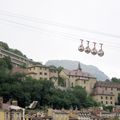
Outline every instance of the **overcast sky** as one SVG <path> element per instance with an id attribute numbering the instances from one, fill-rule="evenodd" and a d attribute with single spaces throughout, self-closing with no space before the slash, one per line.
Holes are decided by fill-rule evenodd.
<path id="1" fill-rule="evenodd" d="M 72 60 L 76 60 L 88 65 L 93 65 L 97 67 L 110 77 L 120 77 L 120 35 L 120 0 L 0 0 L 0 41 L 7 42 L 11 48 L 16 48 L 20 50 L 30 58 L 36 61 L 39 61 L 44 63 L 48 60 L 52 60 L 57 59 L 61 60 L 63 59 Z M 78 50 L 78 46 L 80 45 L 80 39 L 85 39 L 84 46 L 86 46 L 86 40 L 91 40 L 90 47 L 93 48 L 92 42 L 102 43 L 104 44 L 103 49 L 105 53 L 104 57 L 94 56 L 90 54 L 88 55 L 84 53 L 80 53 Z M 99 45 L 97 43 L 97 49 L 99 49 Z"/>

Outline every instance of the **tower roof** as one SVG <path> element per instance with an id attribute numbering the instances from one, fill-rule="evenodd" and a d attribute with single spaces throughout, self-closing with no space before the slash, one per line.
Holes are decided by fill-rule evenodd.
<path id="1" fill-rule="evenodd" d="M 78 66 L 78 70 L 82 71 L 81 66 L 79 61 Z"/>

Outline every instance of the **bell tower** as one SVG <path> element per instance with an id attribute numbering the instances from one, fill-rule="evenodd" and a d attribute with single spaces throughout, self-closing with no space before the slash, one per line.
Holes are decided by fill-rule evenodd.
<path id="1" fill-rule="evenodd" d="M 81 66 L 79 61 L 78 66 L 78 70 L 82 71 Z"/>

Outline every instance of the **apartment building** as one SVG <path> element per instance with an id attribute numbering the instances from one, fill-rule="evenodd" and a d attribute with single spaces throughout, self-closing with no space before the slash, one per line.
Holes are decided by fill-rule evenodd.
<path id="1" fill-rule="evenodd" d="M 110 93 L 96 93 L 93 95 L 93 99 L 98 102 L 105 105 L 112 106 L 110 105 L 114 106 L 115 104 L 115 95 L 114 95 Z"/>
<path id="2" fill-rule="evenodd" d="M 94 90 L 93 97 L 96 101 L 106 105 L 115 105 L 115 103 L 118 103 L 118 96 L 120 93 L 120 84 L 115 83 L 108 81 L 100 81 L 96 82 L 96 83 L 94 87 Z"/>
<path id="3" fill-rule="evenodd" d="M 76 85 L 79 85 L 86 89 L 87 93 L 90 94 L 93 92 L 93 89 L 96 82 L 96 78 L 90 74 L 86 72 L 82 71 L 81 67 L 80 66 L 80 62 L 78 65 L 78 69 L 74 70 L 70 70 L 64 69 L 61 71 L 59 75 L 65 80 L 66 84 L 66 88 L 78 86 Z"/>
<path id="4" fill-rule="evenodd" d="M 50 67 L 43 65 L 42 65 L 38 64 L 40 65 L 34 65 L 30 67 L 27 68 L 28 72 L 27 76 L 31 76 L 33 78 L 38 80 L 42 79 L 51 80 L 53 81 L 55 86 L 59 85 L 58 84 L 58 72 L 54 67 Z"/>
<path id="5" fill-rule="evenodd" d="M 0 58 L 6 57 L 10 57 L 11 59 L 12 64 L 15 66 L 29 66 L 34 64 L 35 62 L 33 60 L 26 58 L 28 57 L 21 56 L 10 51 L 4 49 L 0 47 Z"/>

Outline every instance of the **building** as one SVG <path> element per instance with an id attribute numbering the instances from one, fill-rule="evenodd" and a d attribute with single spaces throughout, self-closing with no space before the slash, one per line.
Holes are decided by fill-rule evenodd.
<path id="1" fill-rule="evenodd" d="M 105 81 L 97 81 L 95 77 L 88 73 L 83 71 L 82 70 L 80 66 L 80 62 L 78 65 L 78 69 L 74 70 L 70 70 L 64 69 L 61 71 L 59 75 L 65 80 L 66 88 L 74 87 L 78 85 L 83 87 L 89 95 L 93 95 L 92 96 L 95 101 L 108 106 L 108 105 L 112 105 L 113 107 L 117 102 L 118 104 L 118 97 L 120 93 L 120 84 L 111 82 L 109 80 Z"/>
<path id="2" fill-rule="evenodd" d="M 112 105 L 113 107 L 115 104 L 115 95 L 107 93 L 96 93 L 93 95 L 93 99 L 98 102 L 105 105 L 110 106 Z"/>
<path id="3" fill-rule="evenodd" d="M 73 109 L 67 110 L 63 110 L 65 109 L 59 110 L 55 110 L 51 108 L 49 108 L 48 111 L 48 116 L 50 116 L 54 119 L 52 120 L 103 120 L 105 119 L 101 119 L 99 116 L 92 114 L 92 112 L 86 109 L 82 110 L 71 110 Z"/>
<path id="4" fill-rule="evenodd" d="M 109 81 L 100 81 L 96 82 L 96 83 L 94 87 L 93 97 L 96 101 L 106 105 L 115 105 L 115 103 L 118 103 L 118 96 L 120 93 L 120 84 L 111 82 Z"/>
<path id="5" fill-rule="evenodd" d="M 81 111 L 77 113 L 78 117 L 78 120 L 91 120 L 91 113 L 88 111 Z"/>
<path id="6" fill-rule="evenodd" d="M 25 116 L 25 120 L 53 120 L 52 117 L 48 116 L 43 112 L 39 112 L 33 113 L 28 112 Z"/>
<path id="7" fill-rule="evenodd" d="M 55 86 L 58 86 L 58 72 L 54 67 L 50 67 L 43 65 L 34 65 L 32 66 L 27 68 L 28 71 L 27 76 L 31 76 L 33 78 L 38 80 L 43 79 L 49 80 L 53 81 Z"/>
<path id="8" fill-rule="evenodd" d="M 0 97 L 0 120 L 24 120 L 25 113 L 25 109 L 20 107 L 16 105 L 12 105 L 3 103 L 3 99 L 4 98 Z"/>
<path id="9" fill-rule="evenodd" d="M 66 88 L 74 87 L 78 85 L 79 85 L 86 89 L 87 93 L 90 94 L 93 92 L 93 89 L 96 82 L 96 78 L 90 74 L 86 72 L 82 71 L 81 67 L 80 66 L 80 62 L 78 65 L 78 69 L 74 70 L 70 70 L 64 69 L 61 71 L 59 75 L 64 79 L 66 84 Z"/>
<path id="10" fill-rule="evenodd" d="M 49 108 L 48 110 L 48 114 L 47 112 L 48 116 L 49 116 L 53 118 L 53 120 L 69 120 L 69 112 L 63 109 L 61 110 L 55 110 L 51 108 Z"/>
<path id="11" fill-rule="evenodd" d="M 0 47 L 0 58 L 6 57 L 10 57 L 11 59 L 12 64 L 15 66 L 29 66 L 34 64 L 35 62 L 33 60 L 26 58 L 28 57 L 22 56 L 21 56 L 10 51 L 4 49 Z"/>

